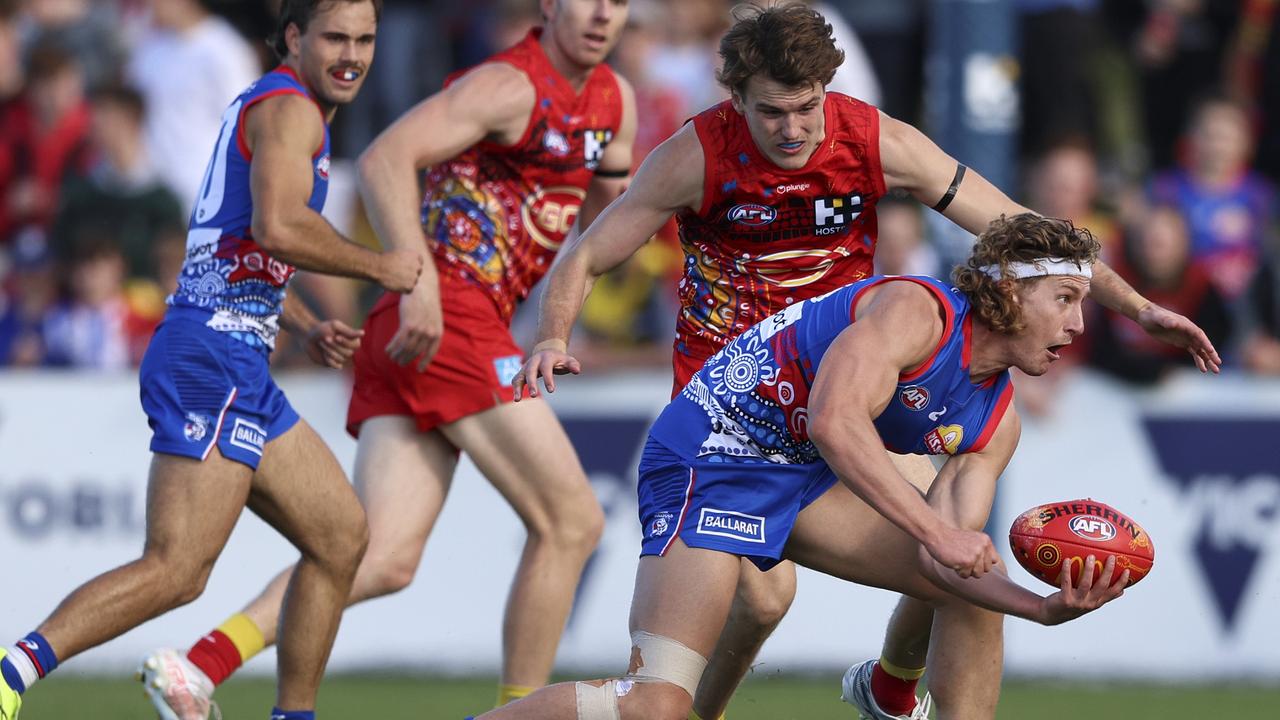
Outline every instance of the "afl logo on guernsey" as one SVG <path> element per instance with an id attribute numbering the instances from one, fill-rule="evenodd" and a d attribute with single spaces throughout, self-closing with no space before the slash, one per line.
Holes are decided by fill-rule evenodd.
<path id="1" fill-rule="evenodd" d="M 329 180 L 329 175 L 331 160 L 330 155 L 326 153 L 317 160 L 315 166 L 316 173 L 322 180 Z"/>
<path id="2" fill-rule="evenodd" d="M 734 206 L 727 212 L 727 219 L 732 222 L 751 227 L 758 227 L 768 225 L 776 219 L 777 213 L 774 208 L 759 204 L 749 203 Z"/>
<path id="3" fill-rule="evenodd" d="M 924 444 L 930 454 L 944 454 L 954 455 L 957 451 L 964 438 L 964 428 L 959 425 L 942 425 L 930 431 L 924 438 Z"/>
<path id="4" fill-rule="evenodd" d="M 899 396 L 900 402 L 910 410 L 918 412 L 923 410 L 929 405 L 930 397 L 928 390 L 922 386 L 912 385 L 902 389 Z"/>
<path id="5" fill-rule="evenodd" d="M 559 157 L 564 157 L 568 155 L 570 151 L 570 146 L 568 141 L 563 134 L 554 128 L 548 128 L 544 134 L 543 145 L 546 150 L 553 155 Z"/>

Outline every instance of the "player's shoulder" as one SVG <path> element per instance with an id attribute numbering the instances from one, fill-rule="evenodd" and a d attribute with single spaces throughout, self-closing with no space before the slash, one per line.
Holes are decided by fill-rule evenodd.
<path id="1" fill-rule="evenodd" d="M 501 59 L 492 59 L 474 67 L 459 77 L 450 86 L 450 90 L 459 95 L 502 105 L 532 105 L 536 100 L 537 93 L 533 79 L 526 70 Z"/>

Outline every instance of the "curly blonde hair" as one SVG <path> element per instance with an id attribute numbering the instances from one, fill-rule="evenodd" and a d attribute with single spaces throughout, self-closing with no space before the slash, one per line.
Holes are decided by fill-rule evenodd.
<path id="1" fill-rule="evenodd" d="M 1016 333 L 1025 327 L 1022 309 L 1016 298 L 1019 290 L 1043 279 L 1039 277 L 1020 279 L 1010 279 L 1009 264 L 1015 262 L 1029 262 L 1046 258 L 1056 258 L 1071 261 L 1082 267 L 1097 260 L 1101 246 L 1088 229 L 1075 227 L 1070 220 L 1043 217 L 1029 212 L 1009 217 L 1001 215 L 979 236 L 970 256 L 965 264 L 957 266 L 953 272 L 953 284 L 968 297 L 976 317 L 997 332 Z M 980 269 L 989 265 L 999 266 L 1002 279 L 995 279 Z"/>

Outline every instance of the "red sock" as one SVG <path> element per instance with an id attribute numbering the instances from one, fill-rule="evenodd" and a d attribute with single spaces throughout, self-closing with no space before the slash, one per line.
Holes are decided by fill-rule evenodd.
<path id="1" fill-rule="evenodd" d="M 242 665 L 243 661 L 240 652 L 228 636 L 219 630 L 214 630 L 200 639 L 190 650 L 187 655 L 188 660 L 205 673 L 215 686 L 219 685 Z"/>
<path id="2" fill-rule="evenodd" d="M 874 667 L 871 679 L 871 687 L 873 698 L 878 706 L 887 713 L 895 715 L 907 715 L 916 707 L 917 699 L 915 692 L 919 680 L 906 680 L 895 677 L 884 670 L 878 662 Z"/>

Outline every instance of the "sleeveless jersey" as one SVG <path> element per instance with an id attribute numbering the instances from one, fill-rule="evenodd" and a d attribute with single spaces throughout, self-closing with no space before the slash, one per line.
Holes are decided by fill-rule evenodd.
<path id="1" fill-rule="evenodd" d="M 221 130 L 189 221 L 186 258 L 180 274 L 176 291 L 168 300 L 170 307 L 209 314 L 205 325 L 217 331 L 225 332 L 266 353 L 273 348 L 288 281 L 296 268 L 272 257 L 253 240 L 251 229 L 253 209 L 250 187 L 251 153 L 244 136 L 244 117 L 248 109 L 267 98 L 291 93 L 314 100 L 292 69 L 282 66 L 259 79 L 236 98 L 223 114 Z M 323 145 L 313 155 L 313 190 L 306 206 L 318 213 L 323 209 L 328 187 L 330 139 L 326 122 Z"/>
<path id="2" fill-rule="evenodd" d="M 1012 384 L 1007 370 L 975 385 L 969 378 L 971 319 L 969 302 L 959 291 L 935 279 L 919 276 L 876 276 L 794 305 L 749 329 L 712 357 L 661 415 L 651 432 L 655 439 L 684 457 L 715 456 L 724 460 L 802 464 L 814 463 L 822 459 L 808 435 L 808 394 L 827 350 L 836 337 L 855 321 L 854 313 L 860 293 L 876 285 L 896 280 L 919 283 L 933 292 L 945 314 L 943 335 L 932 356 L 919 367 L 900 376 L 893 399 L 873 422 L 886 448 L 900 454 L 954 454 L 979 451 L 986 445 L 1012 399 Z"/>
<path id="3" fill-rule="evenodd" d="M 828 92 L 824 100 L 825 138 L 802 169 L 785 171 L 766 159 L 756 147 L 744 118 L 726 101 L 701 113 L 692 120 L 705 157 L 702 207 L 696 213 L 686 209 L 677 215 L 680 237 L 686 258 L 679 291 L 681 308 L 677 323 L 676 351 L 703 361 L 742 331 L 794 302 L 819 295 L 871 275 L 877 229 L 874 205 L 886 190 L 879 155 L 879 120 L 876 108 L 839 93 Z"/>
<path id="4" fill-rule="evenodd" d="M 614 72 L 604 64 L 595 67 L 579 93 L 550 63 L 540 43 L 541 29 L 534 29 L 519 43 L 487 61 L 507 63 L 526 74 L 536 91 L 536 102 L 522 138 L 510 147 L 482 140 L 453 159 L 428 170 L 422 220 L 442 279 L 457 278 L 481 286 L 497 306 L 504 320 L 510 321 L 514 308 L 549 269 L 556 252 L 573 224 L 586 191 L 608 143 L 616 136 L 622 119 L 622 100 Z"/>

